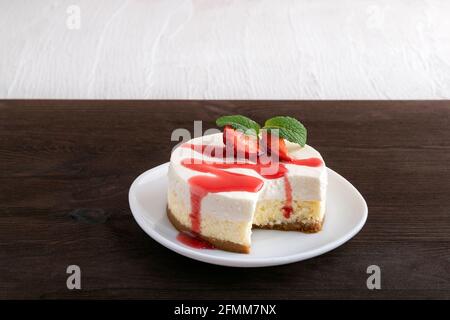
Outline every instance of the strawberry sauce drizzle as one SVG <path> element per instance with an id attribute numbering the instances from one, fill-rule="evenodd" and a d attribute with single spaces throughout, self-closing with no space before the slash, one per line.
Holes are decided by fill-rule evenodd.
<path id="1" fill-rule="evenodd" d="M 287 175 L 284 175 L 285 197 L 286 195 L 285 203 L 282 209 L 284 217 L 288 219 L 291 215 L 293 211 L 292 204 L 292 188 L 290 183 L 289 182 Z"/>
<path id="2" fill-rule="evenodd" d="M 186 245 L 187 246 L 198 249 L 214 249 L 215 247 L 209 243 L 198 237 L 199 236 L 188 234 L 190 233 L 181 232 L 176 237 L 178 241 Z"/>
<path id="3" fill-rule="evenodd" d="M 255 177 L 222 170 L 220 169 L 239 167 L 239 164 L 210 163 L 203 161 L 199 163 L 193 163 L 195 159 L 185 159 L 180 163 L 185 167 L 195 171 L 213 174 L 212 176 L 202 175 L 194 176 L 189 179 L 191 198 L 191 211 L 190 215 L 192 232 L 196 233 L 200 233 L 201 223 L 201 200 L 209 193 L 237 191 L 257 192 L 263 187 L 263 180 Z M 246 163 L 241 165 L 243 165 L 247 167 Z"/>
<path id="4" fill-rule="evenodd" d="M 269 168 L 272 164 L 263 164 L 259 162 L 229 163 L 225 162 L 207 161 L 199 159 L 188 158 L 181 161 L 182 166 L 195 171 L 209 174 L 211 175 L 200 175 L 194 176 L 189 179 L 191 203 L 191 211 L 190 215 L 191 223 L 191 229 L 195 236 L 191 236 L 184 233 L 180 233 L 177 239 L 184 244 L 196 248 L 204 248 L 203 241 L 197 237 L 201 230 L 201 204 L 202 200 L 208 193 L 229 192 L 234 191 L 257 192 L 263 187 L 264 181 L 256 177 L 234 172 L 225 171 L 224 169 L 238 168 L 249 169 L 253 170 L 266 179 L 271 179 L 284 178 L 285 192 L 285 203 L 282 209 L 284 217 L 289 218 L 292 213 L 292 189 L 287 176 L 288 170 L 284 164 L 292 164 L 313 167 L 317 167 L 322 165 L 322 160 L 318 158 L 284 160 L 278 163 L 278 170 L 275 172 L 267 173 L 265 169 Z M 226 155 L 226 148 L 219 146 L 212 147 L 207 145 L 184 144 L 182 147 L 191 149 L 197 152 L 210 157 L 223 159 Z"/>

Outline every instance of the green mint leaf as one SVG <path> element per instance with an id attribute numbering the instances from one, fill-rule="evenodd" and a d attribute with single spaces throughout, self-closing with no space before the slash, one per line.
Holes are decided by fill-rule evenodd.
<path id="1" fill-rule="evenodd" d="M 263 129 L 267 129 L 269 132 L 277 128 L 279 137 L 283 138 L 291 142 L 296 143 L 303 147 L 306 143 L 307 135 L 307 131 L 305 127 L 299 121 L 294 118 L 286 116 L 277 116 L 266 121 Z"/>
<path id="2" fill-rule="evenodd" d="M 239 130 L 245 133 L 255 134 L 258 135 L 260 128 L 259 124 L 252 120 L 244 116 L 240 115 L 232 115 L 228 116 L 223 116 L 217 119 L 216 121 L 216 125 L 220 127 L 223 127 L 228 125 L 237 130 Z"/>

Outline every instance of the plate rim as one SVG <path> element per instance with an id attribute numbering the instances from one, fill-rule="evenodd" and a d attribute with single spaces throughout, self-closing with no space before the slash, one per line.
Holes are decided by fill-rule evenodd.
<path id="1" fill-rule="evenodd" d="M 143 172 L 133 181 L 129 189 L 128 197 L 130 209 L 135 220 L 143 231 L 158 243 L 171 250 L 186 257 L 203 262 L 218 265 L 233 267 L 265 267 L 288 264 L 305 260 L 318 256 L 331 251 L 339 247 L 354 237 L 360 231 L 367 221 L 368 213 L 368 207 L 364 198 L 354 185 L 342 176 L 327 166 L 327 170 L 349 185 L 364 206 L 364 211 L 358 224 L 353 227 L 350 231 L 340 238 L 315 249 L 307 251 L 274 258 L 253 258 L 247 261 L 243 261 L 243 257 L 236 258 L 213 256 L 206 253 L 176 244 L 171 240 L 163 236 L 148 226 L 146 218 L 138 213 L 137 205 L 133 197 L 134 191 L 141 180 L 153 172 L 165 169 L 169 167 L 170 162 L 166 162 Z"/>

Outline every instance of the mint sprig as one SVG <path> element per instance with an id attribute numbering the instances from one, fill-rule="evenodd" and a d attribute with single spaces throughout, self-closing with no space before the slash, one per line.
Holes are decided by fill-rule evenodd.
<path id="1" fill-rule="evenodd" d="M 303 124 L 294 118 L 286 116 L 278 116 L 267 120 L 263 128 L 270 132 L 276 132 L 278 129 L 278 136 L 287 140 L 291 142 L 296 143 L 303 147 L 305 146 L 307 137 L 307 131 Z"/>
<path id="2" fill-rule="evenodd" d="M 230 115 L 228 116 L 222 116 L 216 120 L 216 125 L 219 127 L 223 127 L 228 125 L 235 129 L 243 132 L 248 134 L 259 135 L 260 126 L 259 124 L 247 117 L 240 115 Z"/>

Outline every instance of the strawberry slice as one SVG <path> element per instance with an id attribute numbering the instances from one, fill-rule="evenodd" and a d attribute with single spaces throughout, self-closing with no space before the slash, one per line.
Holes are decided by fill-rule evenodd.
<path id="1" fill-rule="evenodd" d="M 234 156 L 240 155 L 244 155 L 247 160 L 252 155 L 258 155 L 258 151 L 259 149 L 258 144 L 258 140 L 256 137 L 244 134 L 243 132 L 238 131 L 234 129 L 230 126 L 225 126 L 223 133 L 223 141 L 225 145 L 232 145 L 234 150 Z"/>
<path id="2" fill-rule="evenodd" d="M 271 137 L 273 136 L 269 133 L 265 133 L 263 134 L 262 135 L 262 142 L 263 146 L 266 146 L 268 151 L 275 156 L 278 154 L 279 161 L 280 160 L 288 161 L 292 161 L 292 156 L 289 156 L 285 141 L 283 138 Z M 272 139 L 278 139 L 278 150 L 275 150 L 275 147 L 272 147 Z"/>

